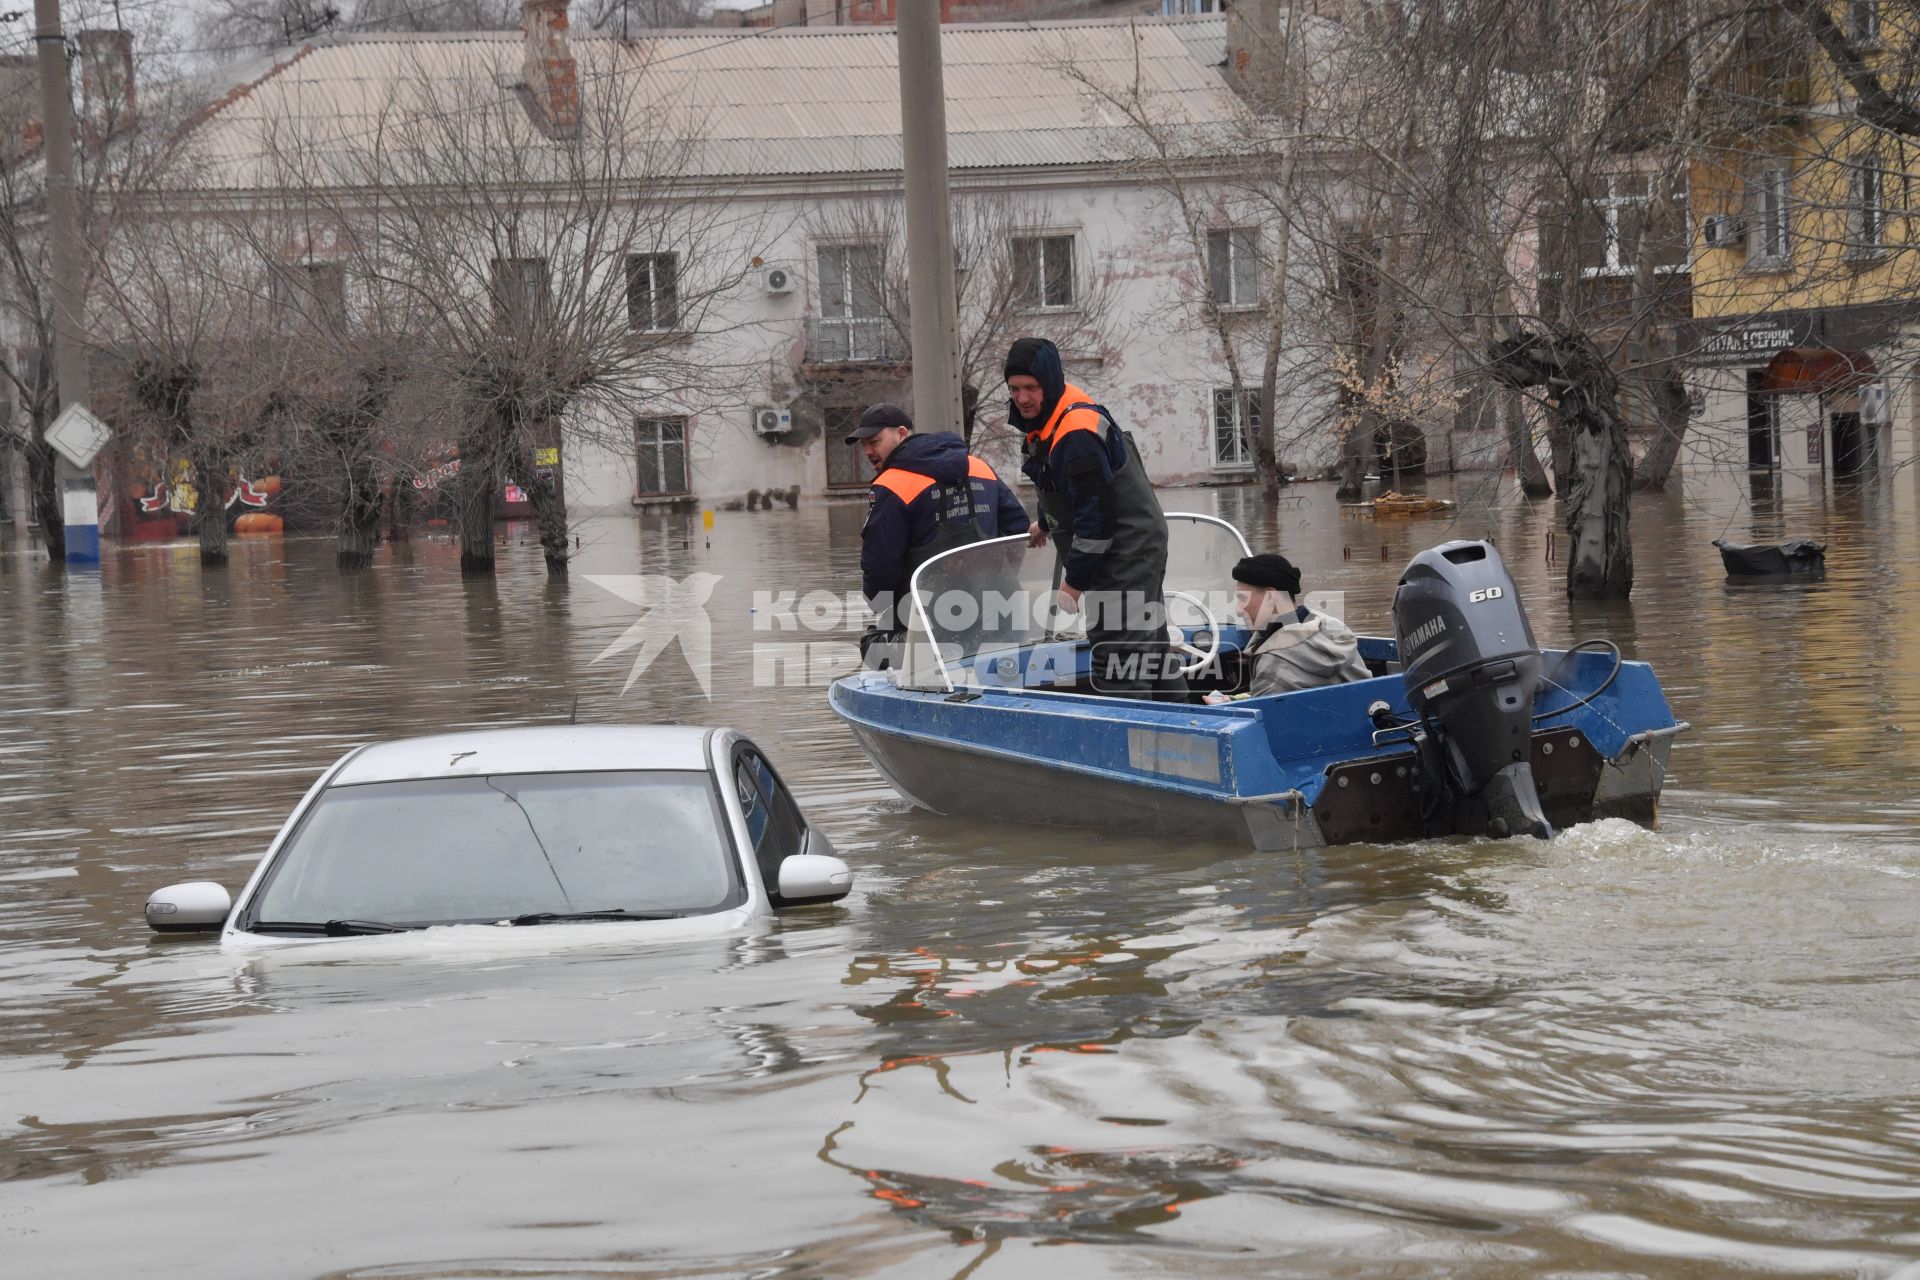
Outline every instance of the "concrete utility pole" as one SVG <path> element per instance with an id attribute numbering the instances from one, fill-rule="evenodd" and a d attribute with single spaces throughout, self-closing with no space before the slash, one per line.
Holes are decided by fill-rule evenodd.
<path id="1" fill-rule="evenodd" d="M 51 257 L 55 367 L 62 409 L 85 404 L 88 396 L 84 330 L 84 262 L 74 181 L 74 135 L 68 66 L 59 0 L 35 0 L 36 36 L 42 104 Z M 91 563 L 99 560 L 97 495 L 92 475 L 59 458 L 55 463 L 62 490 L 67 562 Z"/>
<path id="2" fill-rule="evenodd" d="M 938 0 L 900 0 L 896 26 L 901 87 L 903 162 L 906 203 L 915 428 L 921 431 L 960 431 L 963 426 L 954 259 Z"/>

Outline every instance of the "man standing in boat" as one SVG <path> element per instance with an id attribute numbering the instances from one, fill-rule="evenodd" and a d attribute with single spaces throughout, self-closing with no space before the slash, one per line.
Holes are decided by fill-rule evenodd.
<path id="1" fill-rule="evenodd" d="M 933 556 L 970 542 L 1026 532 L 1031 523 L 1021 501 L 985 461 L 970 454 L 960 436 L 946 431 L 915 435 L 910 417 L 897 405 L 882 402 L 868 408 L 845 441 L 859 445 L 876 474 L 871 486 L 869 511 L 862 533 L 862 587 L 877 619 L 861 641 L 862 658 L 882 668 L 891 660 L 891 652 L 875 652 L 875 643 L 897 644 L 906 626 L 906 599 L 913 571 Z"/>
<path id="2" fill-rule="evenodd" d="M 1094 666 L 1094 688 L 1103 693 L 1176 701 L 1188 700 L 1185 679 L 1167 672 L 1169 650 L 1162 588 L 1168 555 L 1168 525 L 1135 443 L 1085 391 L 1066 382 L 1058 348 L 1045 338 L 1021 338 L 1013 344 L 1003 368 L 1011 398 L 1009 423 L 1025 434 L 1023 469 L 1039 491 L 1040 519 L 1029 530 L 1030 545 L 1037 547 L 1051 536 L 1062 566 L 1060 599 L 1063 609 L 1084 611 Z"/>

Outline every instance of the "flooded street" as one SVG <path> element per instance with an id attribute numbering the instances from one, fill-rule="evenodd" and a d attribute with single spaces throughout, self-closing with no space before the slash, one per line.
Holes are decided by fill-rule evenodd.
<path id="1" fill-rule="evenodd" d="M 991 795 L 969 821 L 915 813 L 875 775 L 816 687 L 755 688 L 754 643 L 822 638 L 755 630 L 754 590 L 856 590 L 862 503 L 719 515 L 709 549 L 697 515 L 587 520 L 572 580 L 548 582 L 530 531 L 511 531 L 497 582 L 463 583 L 452 543 L 422 540 L 344 578 L 326 541 L 243 540 L 228 570 L 203 572 L 190 545 L 110 549 L 97 575 L 63 575 L 23 552 L 0 554 L 0 1257 L 9 1276 L 671 1276 L 1920 1276 L 1920 473 L 1908 468 L 1849 492 L 1753 491 L 1743 475 L 1639 500 L 1633 513 L 1638 584 L 1630 607 L 1568 608 L 1546 546 L 1558 516 L 1478 477 L 1428 486 L 1459 501 L 1459 518 L 1376 519 L 1339 512 L 1329 484 L 1303 485 L 1271 512 L 1253 490 L 1169 491 L 1166 507 L 1219 514 L 1303 566 L 1309 590 L 1341 590 L 1356 630 L 1385 633 L 1393 584 L 1409 554 L 1451 536 L 1493 536 L 1518 581 L 1543 646 L 1603 635 L 1654 667 L 1683 720 L 1657 833 L 1612 820 L 1531 841 L 1361 846 L 1292 854 L 997 825 Z M 151 941 L 140 904 L 160 884 L 204 877 L 237 888 L 303 790 L 338 754 L 366 740 L 463 726 L 562 721 L 733 723 L 764 745 L 858 876 L 845 908 L 797 912 L 761 931 L 718 941 L 560 948 L 513 930 L 499 945 L 374 938 L 241 959 L 202 941 Z M 714 573 L 712 701 L 671 652 L 623 695 L 631 653 L 596 662 L 638 612 L 589 575 Z M 1728 585 L 1710 539 L 1825 538 L 1828 576 L 1797 584 Z"/>

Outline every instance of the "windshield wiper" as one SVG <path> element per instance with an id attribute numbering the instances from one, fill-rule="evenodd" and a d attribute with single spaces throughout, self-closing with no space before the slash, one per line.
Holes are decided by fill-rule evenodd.
<path id="1" fill-rule="evenodd" d="M 267 921 L 254 923 L 248 931 L 309 934 L 337 937 L 357 936 L 415 931 L 424 926 L 394 924 L 380 921 L 351 919 L 335 919 L 323 922 L 311 921 Z"/>
<path id="2" fill-rule="evenodd" d="M 595 921 L 650 920 L 679 918 L 681 913 L 673 911 L 631 911 L 621 908 L 574 912 L 539 912 L 522 914 L 511 918 L 507 923 L 516 926 L 569 922 Z"/>

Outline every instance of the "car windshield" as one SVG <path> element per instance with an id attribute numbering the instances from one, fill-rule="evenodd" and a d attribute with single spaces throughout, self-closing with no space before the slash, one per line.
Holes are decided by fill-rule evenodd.
<path id="1" fill-rule="evenodd" d="M 404 924 L 491 921 L 538 913 L 622 911 L 634 914 L 701 914 L 735 905 L 745 899 L 716 795 L 705 772 L 619 772 L 527 774 L 402 781 L 336 787 L 324 791 L 269 870 L 269 877 L 247 912 L 247 928 L 261 923 L 366 920 Z"/>

